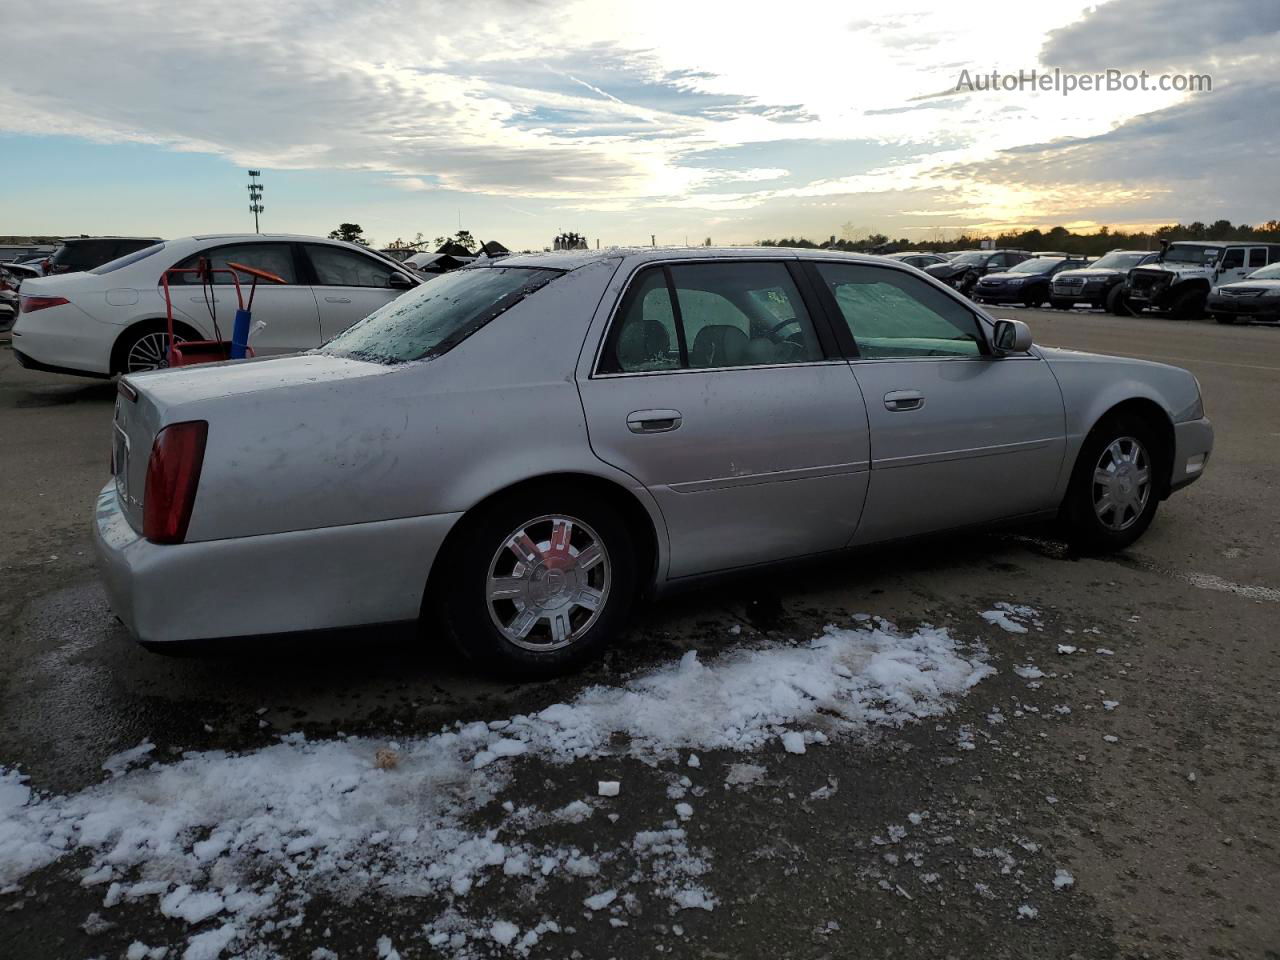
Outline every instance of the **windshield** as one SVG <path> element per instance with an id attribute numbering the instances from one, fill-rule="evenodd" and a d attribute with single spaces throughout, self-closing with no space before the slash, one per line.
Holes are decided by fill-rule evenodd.
<path id="1" fill-rule="evenodd" d="M 99 275 L 110 273 L 151 256 L 164 248 L 165 244 L 160 242 L 113 260 L 87 271 L 92 274 Z"/>
<path id="2" fill-rule="evenodd" d="M 1193 244 L 1191 245 L 1171 245 L 1161 258 L 1164 262 L 1207 264 L 1214 263 L 1222 252 L 1222 248 Z"/>
<path id="3" fill-rule="evenodd" d="M 1048 272 L 1058 265 L 1063 262 L 1062 258 L 1035 258 L 1021 262 L 1007 272 L 1025 274 L 1039 274 Z"/>
<path id="4" fill-rule="evenodd" d="M 1148 254 L 1140 252 L 1130 253 L 1113 253 L 1104 256 L 1092 264 L 1091 267 L 1108 269 L 1127 270 L 1138 265 Z"/>
<path id="5" fill-rule="evenodd" d="M 385 305 L 331 340 L 321 350 L 327 354 L 384 363 L 407 362 L 441 355 L 505 311 L 561 274 L 559 270 L 524 268 L 479 267 L 459 270 L 436 277 Z"/>
<path id="6" fill-rule="evenodd" d="M 1248 275 L 1248 279 L 1280 279 L 1280 261 L 1257 270 Z"/>
<path id="7" fill-rule="evenodd" d="M 983 263 L 991 254 L 983 252 L 972 252 L 958 255 L 951 259 L 950 263 L 957 265 L 971 265 Z"/>

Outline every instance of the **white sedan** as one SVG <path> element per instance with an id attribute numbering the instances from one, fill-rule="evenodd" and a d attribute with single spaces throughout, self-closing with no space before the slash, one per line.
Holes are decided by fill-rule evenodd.
<path id="1" fill-rule="evenodd" d="M 305 236 L 236 234 L 199 236 L 161 242 L 83 273 L 32 279 L 22 285 L 19 315 L 12 332 L 12 349 L 23 367 L 53 372 L 106 377 L 165 366 L 169 344 L 161 277 L 167 268 L 194 266 L 205 257 L 215 269 L 232 262 L 265 270 L 284 278 L 285 284 L 259 284 L 253 303 L 250 345 L 257 356 L 285 354 L 315 348 L 423 280 L 411 271 L 372 251 L 350 243 Z M 194 275 L 170 278 L 175 337 L 180 340 L 230 339 L 237 303 L 229 276 L 220 274 L 212 288 L 205 288 Z"/>

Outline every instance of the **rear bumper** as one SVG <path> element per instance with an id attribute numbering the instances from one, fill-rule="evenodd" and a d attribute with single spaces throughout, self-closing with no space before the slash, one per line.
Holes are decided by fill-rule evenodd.
<path id="1" fill-rule="evenodd" d="M 137 639 L 150 644 L 324 630 L 417 619 L 420 612 L 427 578 L 438 550 L 459 515 L 447 514 L 250 537 L 162 546 L 145 540 L 127 523 L 112 482 L 101 490 L 96 507 L 93 541 L 98 565 L 112 609 Z"/>
<path id="2" fill-rule="evenodd" d="M 17 316 L 12 332 L 13 347 L 26 358 L 23 365 L 31 369 L 104 377 L 110 375 L 110 356 L 120 327 L 96 320 L 74 305 L 63 305 Z"/>
<path id="3" fill-rule="evenodd" d="M 1171 476 L 1170 491 L 1176 491 L 1191 484 L 1202 476 L 1212 451 L 1214 436 L 1213 424 L 1207 417 L 1196 420 L 1175 424 L 1175 450 Z"/>

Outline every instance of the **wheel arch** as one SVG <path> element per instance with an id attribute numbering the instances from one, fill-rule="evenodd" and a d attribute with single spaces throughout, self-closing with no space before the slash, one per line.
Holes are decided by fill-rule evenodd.
<path id="1" fill-rule="evenodd" d="M 618 510 L 635 537 L 639 591 L 642 596 L 651 591 L 656 584 L 663 555 L 660 543 L 659 520 L 633 491 L 612 479 L 595 474 L 572 471 L 545 474 L 520 480 L 489 493 L 466 510 L 449 531 L 436 554 L 427 578 L 423 596 L 423 614 L 429 613 L 440 598 L 441 588 L 447 577 L 447 563 L 442 563 L 463 539 L 471 525 L 494 503 L 510 496 L 546 489 L 561 491 L 570 488 L 591 493 L 605 500 Z"/>
<path id="2" fill-rule="evenodd" d="M 130 339 L 144 330 L 159 329 L 167 329 L 167 318 L 163 316 L 154 316 L 133 321 L 118 333 L 112 345 L 109 361 L 109 374 L 114 375 L 123 372 L 123 364 L 125 349 Z M 188 339 L 203 339 L 204 335 L 189 323 L 174 318 L 174 332 L 180 332 Z"/>
<path id="3" fill-rule="evenodd" d="M 1096 419 L 1086 434 L 1077 456 L 1076 470 L 1080 468 L 1080 458 L 1089 439 L 1111 422 L 1123 416 L 1133 416 L 1140 419 L 1151 427 L 1156 440 L 1156 448 L 1152 452 L 1158 463 L 1157 478 L 1159 482 L 1158 491 L 1160 499 L 1166 499 L 1170 492 L 1173 463 L 1176 449 L 1176 439 L 1173 421 L 1166 410 L 1158 403 L 1148 397 L 1132 397 L 1111 405 Z"/>

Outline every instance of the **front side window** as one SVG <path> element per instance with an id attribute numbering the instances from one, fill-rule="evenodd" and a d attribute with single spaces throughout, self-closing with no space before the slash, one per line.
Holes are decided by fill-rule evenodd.
<path id="1" fill-rule="evenodd" d="M 819 263 L 817 268 L 822 280 L 830 291 L 863 359 L 883 359 L 929 357 L 976 357 L 982 354 L 982 340 L 977 317 L 961 304 L 926 282 L 904 272 L 860 264 Z"/>
<path id="2" fill-rule="evenodd" d="M 390 284 L 390 276 L 394 272 L 390 265 L 354 251 L 332 246 L 307 244 L 305 248 L 314 269 L 317 284 L 327 286 L 372 287 L 387 288 Z"/>
<path id="3" fill-rule="evenodd" d="M 811 320 L 785 263 L 749 261 L 674 265 L 668 268 L 648 268 L 632 284 L 619 311 L 601 369 L 607 373 L 790 364 L 823 359 L 823 353 Z"/>
<path id="4" fill-rule="evenodd" d="M 1243 268 L 1245 264 L 1245 250 L 1241 248 L 1233 248 L 1227 250 L 1221 262 L 1220 268 L 1224 270 Z"/>
<path id="5" fill-rule="evenodd" d="M 222 246 L 204 250 L 187 258 L 175 266 L 186 269 L 195 268 L 201 259 L 207 259 L 212 269 L 225 270 L 230 262 L 266 271 L 281 277 L 288 285 L 297 283 L 291 243 L 246 243 Z M 169 278 L 171 283 L 201 284 L 201 279 L 195 274 L 185 274 Z M 219 285 L 230 285 L 233 281 L 228 273 L 214 273 L 213 282 Z M 239 278 L 242 285 L 250 283 L 253 277 L 243 273 Z"/>
<path id="6" fill-rule="evenodd" d="M 562 274 L 559 269 L 483 267 L 462 269 L 435 277 L 380 308 L 328 342 L 322 349 L 323 353 L 382 363 L 398 363 L 430 358 L 443 354 L 510 308 Z"/>

